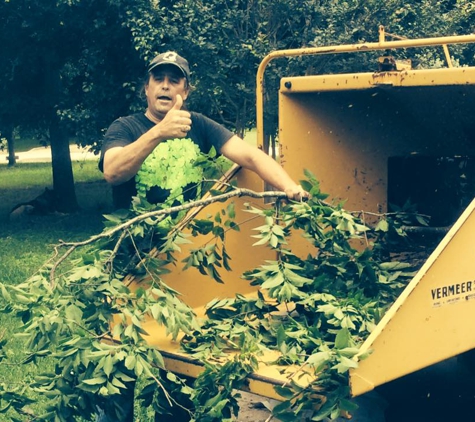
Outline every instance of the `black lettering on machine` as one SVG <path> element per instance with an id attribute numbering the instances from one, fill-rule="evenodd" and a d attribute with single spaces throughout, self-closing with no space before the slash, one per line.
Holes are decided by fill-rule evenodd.
<path id="1" fill-rule="evenodd" d="M 457 283 L 453 283 L 431 289 L 431 297 L 434 307 L 439 307 L 443 305 L 452 304 L 461 301 L 475 299 L 475 280 L 466 281 Z"/>

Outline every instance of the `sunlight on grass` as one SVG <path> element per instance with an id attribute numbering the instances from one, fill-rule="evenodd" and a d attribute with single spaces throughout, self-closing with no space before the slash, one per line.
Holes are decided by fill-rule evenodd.
<path id="1" fill-rule="evenodd" d="M 52 187 L 52 174 L 51 163 L 23 163 L 12 167 L 4 166 L 0 166 L 0 189 L 25 189 L 35 187 Z M 85 161 L 73 161 L 73 169 L 74 179 L 76 183 L 83 182 L 91 182 L 103 179 L 102 173 L 99 171 L 96 160 Z"/>

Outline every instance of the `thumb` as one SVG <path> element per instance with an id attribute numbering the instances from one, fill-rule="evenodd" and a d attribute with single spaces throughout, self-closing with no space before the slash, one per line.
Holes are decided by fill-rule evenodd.
<path id="1" fill-rule="evenodd" d="M 179 94 L 177 94 L 176 97 L 176 101 L 173 107 L 173 109 L 178 110 L 180 110 L 183 104 L 183 99 L 181 95 Z"/>

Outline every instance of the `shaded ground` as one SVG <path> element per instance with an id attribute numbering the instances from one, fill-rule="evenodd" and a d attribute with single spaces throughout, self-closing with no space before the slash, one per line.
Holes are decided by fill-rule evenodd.
<path id="1" fill-rule="evenodd" d="M 242 396 L 239 402 L 240 406 L 239 422 L 261 422 L 270 421 L 276 422 L 279 421 L 275 418 L 270 419 L 271 417 L 271 413 L 267 407 L 270 404 L 268 399 L 260 396 L 249 393 L 243 392 L 241 394 Z"/>
<path id="2" fill-rule="evenodd" d="M 377 391 L 384 395 L 389 401 L 385 422 L 454 422 L 463 421 L 470 422 L 475 421 L 475 379 L 472 362 L 468 365 L 463 357 L 449 359 L 443 362 L 401 378 L 378 388 Z"/>

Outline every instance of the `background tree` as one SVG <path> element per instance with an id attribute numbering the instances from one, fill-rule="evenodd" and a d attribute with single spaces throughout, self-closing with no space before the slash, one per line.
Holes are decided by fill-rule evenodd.
<path id="1" fill-rule="evenodd" d="M 0 55 L 2 59 L 0 62 L 0 131 L 4 139 L 6 139 L 8 146 L 8 165 L 12 165 L 16 164 L 13 132 L 15 128 L 22 124 L 23 128 L 28 126 L 33 116 L 33 111 L 38 105 L 35 98 L 24 97 L 25 88 L 15 76 L 18 71 L 20 60 L 18 51 L 20 46 L 24 46 L 28 45 L 28 40 L 24 36 L 26 32 L 18 30 L 20 23 L 17 14 L 11 12 L 11 4 L 8 2 L 0 2 L 0 39 L 3 40 L 0 44 Z M 23 106 L 29 103 L 29 107 Z M 12 38 L 16 42 L 11 42 Z"/>
<path id="2" fill-rule="evenodd" d="M 0 124 L 4 133 L 9 133 L 11 127 L 30 128 L 42 133 L 52 146 L 53 187 L 58 196 L 58 211 L 71 211 L 77 208 L 68 146 L 70 137 L 76 135 L 79 143 L 98 149 L 103 132 L 113 119 L 141 106 L 137 95 L 145 65 L 156 53 L 166 50 L 176 50 L 189 59 L 192 67 L 192 78 L 196 89 L 189 102 L 190 108 L 200 111 L 221 122 L 241 135 L 255 124 L 255 81 L 257 68 L 263 57 L 272 50 L 302 47 L 355 43 L 378 40 L 378 26 L 382 23 L 393 34 L 413 38 L 471 32 L 473 25 L 473 5 L 465 0 L 426 1 L 411 3 L 395 0 L 387 2 L 352 0 L 346 2 L 285 0 L 238 1 L 142 0 L 132 2 L 121 0 L 11 0 L 0 2 L 0 31 L 2 60 L 0 78 L 2 94 L 0 102 Z M 267 71 L 266 139 L 275 139 L 277 132 L 276 92 L 281 75 L 376 70 L 376 57 L 368 55 L 346 56 L 324 56 L 275 61 Z M 433 57 L 423 50 L 413 57 L 418 61 L 431 60 L 434 65 L 440 65 L 443 56 Z M 467 48 L 466 59 L 473 58 L 473 50 Z"/>
<path id="3" fill-rule="evenodd" d="M 75 191 L 69 148 L 70 137 L 76 133 L 81 134 L 80 143 L 98 145 L 100 132 L 112 119 L 128 111 L 135 85 L 129 83 L 129 75 L 142 72 L 143 66 L 132 45 L 129 31 L 120 25 L 120 8 L 104 0 L 66 1 L 51 2 L 46 0 L 13 0 L 8 2 L 2 2 L 2 38 L 9 41 L 2 43 L 4 65 L 11 70 L 1 76 L 2 83 L 11 94 L 3 98 L 15 98 L 14 107 L 8 107 L 8 100 L 3 100 L 1 117 L 3 121 L 34 129 L 44 135 L 51 145 L 52 157 L 53 186 L 57 199 L 56 207 L 58 211 L 71 212 L 78 208 Z"/>

